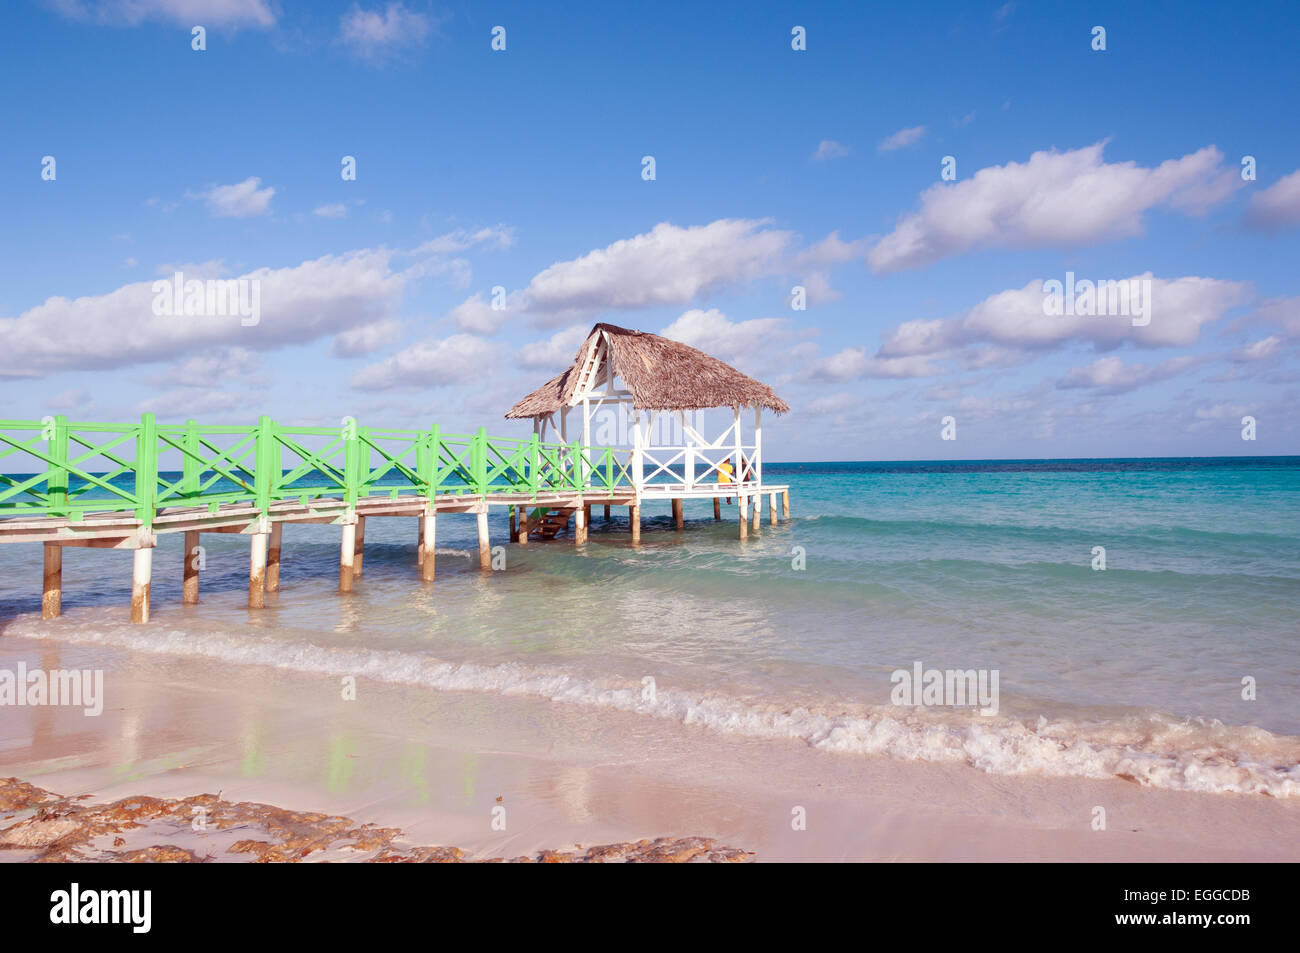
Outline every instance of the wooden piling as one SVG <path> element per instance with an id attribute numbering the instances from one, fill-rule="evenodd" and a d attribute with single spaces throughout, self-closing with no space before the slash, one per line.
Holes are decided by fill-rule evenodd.
<path id="1" fill-rule="evenodd" d="M 750 499 L 752 511 L 751 517 L 752 521 L 752 531 L 757 532 L 760 526 L 762 503 L 762 495 L 761 492 L 752 495 Z"/>
<path id="2" fill-rule="evenodd" d="M 417 566 L 422 566 L 425 558 L 425 547 L 424 543 L 425 533 L 425 525 L 426 515 L 421 515 L 418 519 L 417 542 L 416 550 L 417 554 Z"/>
<path id="3" fill-rule="evenodd" d="M 574 541 L 575 545 L 584 545 L 587 541 L 587 513 L 585 507 L 579 506 L 574 512 L 575 527 L 574 534 Z"/>
<path id="4" fill-rule="evenodd" d="M 520 508 L 519 512 L 518 529 L 516 540 L 521 545 L 526 545 L 528 541 L 530 512 L 527 506 Z"/>
<path id="5" fill-rule="evenodd" d="M 787 489 L 782 492 L 782 517 L 784 520 L 788 520 L 790 516 L 790 499 L 789 490 Z"/>
<path id="6" fill-rule="evenodd" d="M 250 558 L 248 592 L 248 607 L 254 609 L 260 609 L 265 607 L 265 580 L 269 532 L 258 532 L 250 535 Z"/>
<path id="7" fill-rule="evenodd" d="M 436 512 L 431 508 L 420 520 L 421 531 L 420 554 L 421 577 L 424 582 L 433 581 L 435 577 Z"/>
<path id="8" fill-rule="evenodd" d="M 265 592 L 279 592 L 283 522 L 272 522 L 270 529 L 266 575 Z"/>
<path id="9" fill-rule="evenodd" d="M 680 531 L 684 526 L 683 500 L 675 497 L 672 501 L 672 512 L 674 520 L 675 528 Z"/>
<path id="10" fill-rule="evenodd" d="M 342 537 L 340 559 L 339 586 L 340 592 L 349 592 L 353 590 L 356 523 L 353 519 L 342 524 Z"/>
<path id="11" fill-rule="evenodd" d="M 42 610 L 42 619 L 58 618 L 61 614 L 62 570 L 62 545 L 55 542 L 44 542 L 44 560 Z"/>
<path id="12" fill-rule="evenodd" d="M 358 515 L 357 520 L 354 555 L 354 566 L 353 568 L 354 578 L 360 578 L 362 574 L 364 549 L 364 539 L 366 518 Z"/>
<path id="13" fill-rule="evenodd" d="M 607 503 L 604 507 L 604 521 L 609 522 L 611 518 L 611 506 Z"/>
<path id="14" fill-rule="evenodd" d="M 739 516 L 739 538 L 743 540 L 748 538 L 748 526 L 747 497 L 738 494 L 737 501 Z"/>
<path id="15" fill-rule="evenodd" d="M 183 579 L 183 587 L 182 598 L 183 604 L 197 604 L 199 595 L 199 565 L 200 533 L 196 530 L 184 532 Z"/>
<path id="16" fill-rule="evenodd" d="M 487 571 L 491 570 L 491 557 L 487 509 L 486 504 L 477 514 L 478 548 L 480 570 Z"/>
<path id="17" fill-rule="evenodd" d="M 721 517 L 720 504 L 720 497 L 713 497 L 713 515 L 715 521 L 720 521 Z"/>
<path id="18" fill-rule="evenodd" d="M 770 495 L 769 506 L 769 521 L 770 525 L 777 525 L 778 520 L 777 513 L 777 492 L 773 491 Z"/>
<path id="19" fill-rule="evenodd" d="M 634 504 L 629 506 L 629 516 L 632 540 L 634 544 L 639 543 L 641 534 L 641 527 L 640 508 L 639 504 Z"/>
<path id="20" fill-rule="evenodd" d="M 143 546 L 134 550 L 133 563 L 133 577 L 131 611 L 131 623 L 145 623 L 149 622 L 152 560 L 153 550 L 152 546 Z"/>
<path id="21" fill-rule="evenodd" d="M 516 507 L 512 505 L 508 507 L 509 515 L 509 537 L 512 539 L 516 538 L 517 534 L 517 520 Z"/>

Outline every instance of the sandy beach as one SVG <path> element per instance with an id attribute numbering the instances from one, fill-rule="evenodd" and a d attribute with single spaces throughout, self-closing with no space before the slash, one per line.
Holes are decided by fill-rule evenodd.
<path id="1" fill-rule="evenodd" d="M 467 859 L 535 857 L 545 850 L 581 853 L 595 845 L 698 836 L 763 861 L 1291 861 L 1300 807 L 1288 799 L 1147 789 L 1122 780 L 992 776 L 968 767 L 838 755 L 799 744 L 719 735 L 702 728 L 543 700 L 410 688 L 358 678 L 355 701 L 343 701 L 339 680 L 273 668 L 131 653 L 115 648 L 6 637 L 0 643 L 0 667 L 103 668 L 106 700 L 101 716 L 53 706 L 9 709 L 0 721 L 0 774 L 94 805 L 129 797 L 190 798 L 200 795 L 341 817 L 399 831 L 397 844 L 459 847 Z M 215 861 L 244 861 L 228 834 L 159 829 L 150 832 L 156 843 L 179 843 Z M 365 851 L 338 849 L 304 857 L 309 860 L 366 859 Z M 1106 830 L 1092 829 L 1097 807 L 1105 810 Z M 27 859 L 8 844 L 0 860 Z M 6 811 L 0 829 L 28 815 Z"/>
<path id="2" fill-rule="evenodd" d="M 1085 15 L 1057 4 L 587 4 L 571 9 L 398 0 L 30 0 L 4 8 L 5 63 L 40 92 L 6 98 L 0 269 L 0 864 L 31 894 L 5 897 L 41 928 L 120 926 L 153 895 L 167 935 L 192 936 L 201 884 L 133 863 L 920 863 L 850 901 L 914 931 L 947 920 L 1049 937 L 1091 926 L 1286 926 L 1288 891 L 1263 883 L 1300 858 L 1300 126 L 1287 122 L 1299 82 L 1300 4 L 1101 4 Z M 215 909 L 246 937 L 268 904 L 284 932 L 405 922 L 440 898 L 426 880 L 387 883 L 335 866 L 330 889 L 291 873 L 284 893 L 224 884 Z"/>

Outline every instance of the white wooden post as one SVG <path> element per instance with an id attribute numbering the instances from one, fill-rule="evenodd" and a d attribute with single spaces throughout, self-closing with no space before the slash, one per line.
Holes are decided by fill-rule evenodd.
<path id="1" fill-rule="evenodd" d="M 478 547 L 480 570 L 485 571 L 491 570 L 491 551 L 487 508 L 486 504 L 482 504 L 476 516 L 478 540 Z"/>
<path id="2" fill-rule="evenodd" d="M 591 469 L 588 460 L 590 456 L 591 439 L 590 424 L 590 407 L 588 397 L 583 397 L 583 422 L 582 455 L 583 460 L 581 474 L 581 484 L 584 488 L 589 485 Z"/>
<path id="3" fill-rule="evenodd" d="M 270 592 L 279 592 L 280 565 L 281 561 L 283 523 L 278 521 L 271 524 L 268 545 L 268 554 L 266 574 L 265 591 Z"/>
<path id="4" fill-rule="evenodd" d="M 762 438 L 761 423 L 761 404 L 755 404 L 755 427 L 754 468 L 755 481 L 758 486 L 761 496 L 762 476 L 762 468 L 761 445 Z"/>
<path id="5" fill-rule="evenodd" d="M 687 429 L 685 411 L 679 411 L 679 419 L 681 424 L 684 447 L 684 460 L 685 490 L 690 491 L 694 485 L 694 451 L 692 441 Z"/>
<path id="6" fill-rule="evenodd" d="M 135 549 L 133 555 L 133 578 L 131 612 L 131 622 L 136 623 L 145 623 L 149 622 L 152 560 L 153 547 L 149 545 Z"/>
<path id="7" fill-rule="evenodd" d="M 200 545 L 200 535 L 198 530 L 184 532 L 183 596 L 183 604 L 197 604 L 199 596 L 199 569 L 197 564 L 198 556 L 197 551 Z M 283 524 L 276 523 L 277 528 Z"/>
<path id="8" fill-rule="evenodd" d="M 358 516 L 355 535 L 353 568 L 354 578 L 360 578 L 363 573 L 364 545 L 364 539 L 366 520 L 365 516 Z"/>
<path id="9" fill-rule="evenodd" d="M 353 590 L 356 528 L 356 518 L 354 514 L 348 514 L 343 517 L 340 557 L 339 587 L 341 592 L 349 592 Z"/>
<path id="10" fill-rule="evenodd" d="M 560 443 L 568 448 L 567 423 L 568 407 L 561 408 L 560 433 Z M 561 452 L 560 457 L 562 473 L 567 471 L 567 456 Z"/>
<path id="11" fill-rule="evenodd" d="M 739 405 L 734 405 L 733 409 L 734 431 L 734 440 L 736 455 L 734 482 L 738 484 L 742 482 L 744 470 L 740 410 Z"/>
<path id="12" fill-rule="evenodd" d="M 584 545 L 587 541 L 587 506 L 577 506 L 574 511 L 575 528 L 574 533 L 574 541 L 575 545 Z"/>
<path id="13" fill-rule="evenodd" d="M 267 532 L 257 532 L 250 535 L 250 564 L 248 594 L 248 608 L 260 609 L 265 607 L 265 578 L 269 531 L 269 527 L 260 527 L 267 529 Z"/>
<path id="14" fill-rule="evenodd" d="M 42 615 L 43 619 L 58 618 L 61 613 L 62 573 L 62 547 L 60 543 L 46 541 L 44 545 L 44 561 Z"/>
<path id="15" fill-rule="evenodd" d="M 632 475 L 636 494 L 639 498 L 643 489 L 644 479 L 643 441 L 642 430 L 642 412 L 635 410 L 633 437 Z"/>
<path id="16" fill-rule="evenodd" d="M 431 581 L 435 579 L 436 541 L 436 510 L 431 503 L 426 509 L 425 515 L 420 520 L 420 555 L 421 576 L 423 581 Z"/>

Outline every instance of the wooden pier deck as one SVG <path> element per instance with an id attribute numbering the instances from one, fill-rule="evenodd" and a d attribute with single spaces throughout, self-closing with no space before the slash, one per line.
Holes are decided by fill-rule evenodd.
<path id="1" fill-rule="evenodd" d="M 132 622 L 149 621 L 153 550 L 161 533 L 185 533 L 184 603 L 199 601 L 199 537 L 206 531 L 250 536 L 249 607 L 263 608 L 266 592 L 279 590 L 282 527 L 286 523 L 323 523 L 341 526 L 339 590 L 350 591 L 360 572 L 367 518 L 408 517 L 418 520 L 415 561 L 422 581 L 434 580 L 437 515 L 475 513 L 480 569 L 492 568 L 488 517 L 491 507 L 508 507 L 511 540 L 518 545 L 565 528 L 575 545 L 586 544 L 592 506 L 627 507 L 632 542 L 640 540 L 642 506 L 668 500 L 678 529 L 683 528 L 683 500 L 713 498 L 714 520 L 721 519 L 719 498 L 737 499 L 741 540 L 758 527 L 765 495 L 771 525 L 789 517 L 789 487 L 761 483 L 761 471 L 746 483 L 696 482 L 690 459 L 680 471 L 659 467 L 656 482 L 645 482 L 638 449 L 542 443 L 535 434 L 531 439 L 489 439 L 483 429 L 472 435 L 443 434 L 440 429 L 400 430 L 360 427 L 348 418 L 340 428 L 287 428 L 264 416 L 254 428 L 158 424 L 150 414 L 131 424 L 71 423 L 59 416 L 36 421 L 0 421 L 0 542 L 44 544 L 42 614 L 49 619 L 62 613 L 62 549 L 67 546 L 133 550 Z"/>

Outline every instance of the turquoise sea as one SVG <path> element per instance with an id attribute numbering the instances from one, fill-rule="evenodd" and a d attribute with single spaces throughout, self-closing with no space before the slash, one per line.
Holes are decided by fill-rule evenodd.
<path id="1" fill-rule="evenodd" d="M 33 544 L 0 546 L 0 636 L 52 639 L 422 685 L 431 690 L 546 696 L 558 704 L 621 709 L 682 723 L 683 730 L 766 737 L 778 743 L 816 746 L 844 757 L 882 756 L 966 763 L 991 773 L 1123 777 L 1158 787 L 1289 796 L 1300 793 L 1300 457 L 1267 458 L 766 464 L 765 481 L 790 485 L 792 519 L 739 541 L 734 505 L 715 523 L 709 501 L 687 503 L 685 530 L 675 531 L 667 503 L 647 505 L 641 546 L 632 548 L 625 509 L 606 522 L 597 504 L 589 542 L 507 543 L 504 508 L 492 514 L 493 543 L 504 546 L 505 570 L 482 574 L 475 566 L 473 516 L 440 516 L 437 581 L 422 585 L 415 566 L 416 523 L 410 518 L 368 520 L 363 578 L 350 596 L 337 593 L 338 528 L 291 525 L 285 529 L 282 589 L 260 613 L 246 609 L 247 541 L 208 533 L 200 606 L 180 605 L 181 538 L 164 535 L 155 556 L 152 623 L 129 625 L 130 555 L 101 549 L 66 551 L 63 619 L 40 621 L 41 551 Z M 891 672 L 927 669 L 997 672 L 1000 697 L 996 716 L 948 703 L 916 707 L 891 702 Z"/>

